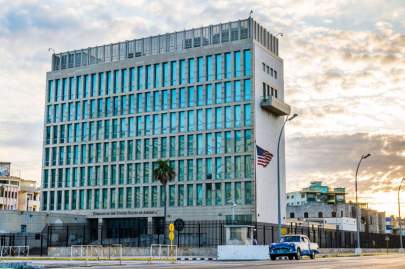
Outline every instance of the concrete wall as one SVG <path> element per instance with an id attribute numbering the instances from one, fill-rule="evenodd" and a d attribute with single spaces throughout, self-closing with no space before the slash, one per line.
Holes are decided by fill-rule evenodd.
<path id="1" fill-rule="evenodd" d="M 215 247 L 200 248 L 190 247 L 179 247 L 178 250 L 178 256 L 187 256 L 210 257 L 217 257 L 217 248 Z M 127 257 L 134 256 L 139 256 L 150 257 L 150 249 L 148 246 L 147 248 L 141 247 L 140 248 L 134 247 L 123 247 L 123 256 Z M 71 257 L 71 247 L 52 247 L 48 249 L 48 257 Z M 108 249 L 107 247 L 103 249 L 103 255 L 108 257 Z"/>
<path id="2" fill-rule="evenodd" d="M 321 255 L 346 255 L 353 254 L 355 253 L 355 249 L 351 248 L 338 248 L 334 249 L 330 248 L 321 248 L 320 250 L 319 248 L 320 254 Z M 365 254 L 376 254 L 381 253 L 379 254 L 387 253 L 387 250 L 387 249 L 381 248 L 362 248 L 362 253 Z M 389 248 L 388 253 L 399 253 L 399 249 L 395 248 Z"/>
<path id="3" fill-rule="evenodd" d="M 323 218 L 332 218 L 332 212 L 336 212 L 336 217 L 339 218 L 343 217 L 346 218 L 356 218 L 355 206 L 352 204 L 337 204 L 337 205 L 317 203 L 310 203 L 305 205 L 297 206 L 287 206 L 287 217 L 292 218 L 291 213 L 295 213 L 293 218 L 301 220 L 305 220 L 305 212 L 308 212 L 308 219 L 319 218 L 319 212 L 322 212 Z M 361 208 L 361 214 L 362 218 L 361 231 L 367 231 L 371 233 L 385 233 L 385 218 L 382 217 L 385 213 L 370 209 L 365 209 Z"/>
<path id="4" fill-rule="evenodd" d="M 217 257 L 217 247 L 202 248 L 184 247 L 180 247 L 178 250 L 178 256 L 210 257 L 215 258 Z M 123 257 L 137 257 L 135 256 L 150 257 L 150 248 L 123 247 Z M 349 248 L 338 248 L 334 249 L 330 248 L 320 248 L 320 255 L 334 256 L 354 254 L 355 249 Z M 71 247 L 52 247 L 48 249 L 48 257 L 71 257 Z M 382 254 L 387 252 L 387 250 L 383 248 L 379 248 L 373 249 L 368 248 L 366 249 L 362 249 L 362 253 L 367 254 L 376 254 L 380 253 Z M 400 249 L 392 248 L 388 249 L 388 253 L 398 253 Z M 104 248 L 103 253 L 104 256 L 108 257 L 108 248 Z"/>
<path id="5" fill-rule="evenodd" d="M 8 221 L 0 221 L 0 233 L 17 233 L 21 232 L 21 225 L 26 225 L 26 232 L 31 233 L 40 233 L 47 224 L 77 223 L 86 223 L 86 217 L 78 215 L 64 214 L 41 212 L 36 212 L 14 211 L 0 211 L 0 219 Z"/>
<path id="6" fill-rule="evenodd" d="M 255 101 L 254 105 L 255 135 L 255 143 L 259 146 L 273 154 L 273 158 L 269 164 L 265 167 L 256 165 L 256 217 L 259 222 L 277 223 L 278 216 L 277 207 L 277 146 L 278 138 L 283 122 L 284 117 L 278 117 L 262 109 L 260 105 L 263 96 L 262 83 L 265 82 L 278 90 L 278 99 L 284 101 L 283 66 L 282 59 L 274 55 L 257 42 L 254 42 L 254 95 Z M 284 134 L 281 139 L 280 150 L 280 169 L 281 191 L 281 211 L 283 222 L 285 218 L 286 191 L 285 178 L 285 153 Z M 276 79 L 262 69 L 262 62 L 277 70 L 278 78 Z"/>

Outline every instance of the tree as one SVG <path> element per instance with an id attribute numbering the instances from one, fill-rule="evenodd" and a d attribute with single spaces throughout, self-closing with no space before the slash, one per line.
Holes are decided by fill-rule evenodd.
<path id="1" fill-rule="evenodd" d="M 169 160 L 158 160 L 155 167 L 153 171 L 153 175 L 155 179 L 159 181 L 163 186 L 164 190 L 164 200 L 164 218 L 163 222 L 164 238 L 164 243 L 166 243 L 166 228 L 167 206 L 167 183 L 175 179 L 176 174 L 174 169 L 170 166 Z"/>

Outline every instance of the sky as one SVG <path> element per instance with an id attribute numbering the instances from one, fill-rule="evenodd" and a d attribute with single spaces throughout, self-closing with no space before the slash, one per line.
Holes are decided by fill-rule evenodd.
<path id="1" fill-rule="evenodd" d="M 307 186 L 310 181 L 321 180 L 336 187 L 346 187 L 349 193 L 348 198 L 353 198 L 355 168 L 362 154 L 369 152 L 373 155 L 363 162 L 359 174 L 359 199 L 369 203 L 369 207 L 395 214 L 397 210 L 397 191 L 400 180 L 405 174 L 405 0 L 240 0 L 224 1 L 172 0 L 71 1 L 0 0 L 0 160 L 12 162 L 12 175 L 39 180 L 41 175 L 42 135 L 45 93 L 45 73 L 50 70 L 51 58 L 47 48 L 52 48 L 57 52 L 83 48 L 239 19 L 247 18 L 251 9 L 255 19 L 272 33 L 285 33 L 280 41 L 280 56 L 284 59 L 285 83 L 285 99 L 300 116 L 287 126 L 286 133 L 287 191 L 294 191 Z M 401 197 L 405 204 L 405 192 Z"/>

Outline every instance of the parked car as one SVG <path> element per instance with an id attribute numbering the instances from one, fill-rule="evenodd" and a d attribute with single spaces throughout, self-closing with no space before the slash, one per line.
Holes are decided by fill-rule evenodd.
<path id="1" fill-rule="evenodd" d="M 319 255 L 318 244 L 316 243 L 311 243 L 307 236 L 303 235 L 286 235 L 281 237 L 280 242 L 271 244 L 270 249 L 270 256 L 271 260 L 275 260 L 278 257 L 287 257 L 290 259 L 294 258 L 298 260 L 302 258 L 302 256 L 308 256 L 313 260 L 318 253 Z"/>

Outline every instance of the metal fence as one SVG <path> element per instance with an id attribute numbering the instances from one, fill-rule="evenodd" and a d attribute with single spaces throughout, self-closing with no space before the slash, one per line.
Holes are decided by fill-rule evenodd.
<path id="1" fill-rule="evenodd" d="M 30 246 L 30 255 L 47 255 L 48 247 L 70 247 L 74 245 L 107 245 L 120 244 L 124 247 L 148 247 L 152 244 L 165 244 L 162 224 L 156 223 L 139 223 L 135 225 L 119 225 L 114 226 L 89 222 L 85 224 L 55 224 L 47 226 L 40 234 L 0 234 L 0 246 Z M 214 247 L 225 244 L 225 226 L 230 223 L 219 221 L 186 221 L 183 231 L 175 231 L 175 238 L 173 243 L 180 247 Z M 326 229 L 320 226 L 301 226 L 292 224 L 284 227 L 289 234 L 306 234 L 312 242 L 318 243 L 321 248 L 356 248 L 356 232 Z M 361 232 L 361 248 L 399 248 L 399 236 L 373 233 Z M 268 245 L 277 241 L 277 224 L 250 222 L 245 224 L 254 226 L 254 235 L 257 240 L 258 244 Z M 405 246 L 405 236 L 403 242 Z"/>
<path id="2" fill-rule="evenodd" d="M 125 226 L 117 226 L 113 228 L 103 224 L 103 225 L 76 224 L 54 225 L 48 227 L 48 241 L 49 246 L 69 246 L 76 244 L 99 244 L 103 245 L 120 244 L 124 246 L 141 247 L 148 247 L 152 244 L 165 244 L 164 240 L 163 227 L 150 223 L 144 224 L 138 224 L 133 227 Z M 225 244 L 225 225 L 230 223 L 219 221 L 186 221 L 183 231 L 175 231 L 175 238 L 173 243 L 179 246 L 196 247 L 214 247 L 218 245 Z M 289 234 L 304 234 L 308 236 L 312 242 L 318 243 L 321 248 L 355 248 L 356 244 L 356 232 L 349 231 L 325 229 L 321 225 L 311 226 L 288 225 L 284 227 Z M 362 232 L 360 234 L 362 248 L 386 248 L 388 243 L 388 248 L 399 248 L 399 235 L 388 235 L 389 240 L 387 243 L 387 235 L 374 233 Z M 278 228 L 276 224 L 250 222 L 248 223 L 238 223 L 255 226 L 254 231 L 258 244 L 270 244 L 277 241 Z M 405 246 L 405 236 L 403 240 Z"/>

